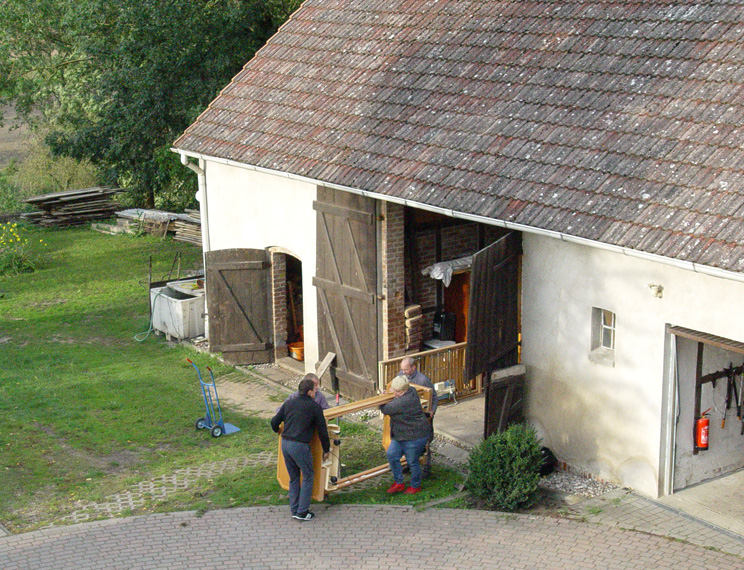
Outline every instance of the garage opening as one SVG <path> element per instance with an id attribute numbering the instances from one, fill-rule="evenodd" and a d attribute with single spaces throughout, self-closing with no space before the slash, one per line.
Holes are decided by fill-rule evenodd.
<path id="1" fill-rule="evenodd" d="M 673 491 L 678 491 L 699 483 L 732 473 L 744 467 L 744 343 L 680 327 L 668 327 L 668 331 L 673 335 L 675 348 L 674 352 L 676 372 L 675 377 L 678 399 L 675 430 Z M 695 435 L 696 420 L 706 411 L 709 422 L 708 448 L 704 450 L 696 446 Z"/>

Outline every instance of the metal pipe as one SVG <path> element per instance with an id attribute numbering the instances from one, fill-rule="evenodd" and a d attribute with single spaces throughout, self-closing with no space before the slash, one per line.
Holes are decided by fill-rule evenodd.
<path id="1" fill-rule="evenodd" d="M 180 160 L 182 164 L 196 173 L 198 182 L 198 189 L 196 197 L 200 204 L 200 208 L 202 213 L 201 218 L 201 225 L 203 249 L 204 252 L 211 251 L 209 231 L 208 199 L 207 194 L 205 170 L 205 160 L 200 157 L 193 157 L 198 159 L 199 165 L 192 163 L 189 159 L 190 156 L 180 151 Z"/>

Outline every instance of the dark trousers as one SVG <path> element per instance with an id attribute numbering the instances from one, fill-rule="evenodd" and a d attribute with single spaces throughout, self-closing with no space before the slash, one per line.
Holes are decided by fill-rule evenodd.
<path id="1" fill-rule="evenodd" d="M 292 515 L 308 513 L 313 489 L 314 477 L 313 460 L 309 444 L 289 440 L 282 438 L 282 451 L 286 468 L 290 478 L 289 489 L 289 502 Z"/>

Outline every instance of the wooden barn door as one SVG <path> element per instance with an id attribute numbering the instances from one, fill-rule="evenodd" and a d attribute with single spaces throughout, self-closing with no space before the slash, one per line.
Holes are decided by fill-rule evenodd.
<path id="1" fill-rule="evenodd" d="M 486 403 L 485 408 L 484 437 L 503 430 L 507 425 L 521 418 L 522 395 L 524 390 L 524 374 L 502 376 L 495 372 L 519 364 L 519 342 L 521 233 L 512 232 L 477 253 L 474 257 L 471 274 L 466 365 L 467 378 L 474 378 L 483 373 Z"/>
<path id="2" fill-rule="evenodd" d="M 340 393 L 348 398 L 359 399 L 375 395 L 378 349 L 377 264 L 376 201 L 362 196 L 326 188 L 318 188 L 318 200 L 313 204 L 317 214 L 317 269 L 313 282 L 318 292 L 318 339 L 320 356 L 332 351 L 336 355 L 336 376 Z"/>
<path id="3" fill-rule="evenodd" d="M 210 352 L 222 352 L 225 361 L 234 364 L 257 364 L 272 362 L 272 311 L 270 271 L 270 258 L 267 250 L 231 249 L 206 252 L 205 257 Z"/>

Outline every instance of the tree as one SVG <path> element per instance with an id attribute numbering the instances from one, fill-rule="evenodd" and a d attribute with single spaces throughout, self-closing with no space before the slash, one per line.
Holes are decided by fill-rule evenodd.
<path id="1" fill-rule="evenodd" d="M 0 98 L 13 103 L 26 118 L 35 109 L 49 126 L 48 144 L 55 153 L 88 160 L 99 166 L 106 182 L 125 186 L 135 194 L 137 202 L 152 208 L 156 194 L 179 182 L 178 176 L 189 177 L 185 170 L 172 167 L 177 158 L 166 149 L 285 20 L 298 3 L 294 0 L 273 3 L 260 0 L 93 0 L 82 2 L 63 0 L 23 0 L 0 0 L 0 8 L 4 15 L 0 27 Z"/>

